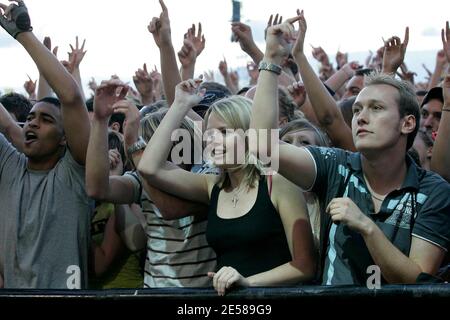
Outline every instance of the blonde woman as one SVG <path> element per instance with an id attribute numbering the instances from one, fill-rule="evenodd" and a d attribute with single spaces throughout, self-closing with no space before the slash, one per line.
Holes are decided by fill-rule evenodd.
<path id="1" fill-rule="evenodd" d="M 179 84 L 176 89 L 175 100 L 164 119 L 147 146 L 139 164 L 138 169 L 146 182 L 176 196 L 209 205 L 206 235 L 208 242 L 217 253 L 217 270 L 211 270 L 209 275 L 213 280 L 214 289 L 222 296 L 232 285 L 249 286 L 267 286 L 290 285 L 309 280 L 314 276 L 316 268 L 316 255 L 306 205 L 299 189 L 278 174 L 268 179 L 261 174 L 259 165 L 250 163 L 245 137 L 232 129 L 248 130 L 250 124 L 251 100 L 238 96 L 222 99 L 213 104 L 205 116 L 207 133 L 213 131 L 212 142 L 206 146 L 212 149 L 212 162 L 222 170 L 219 176 L 195 174 L 174 167 L 166 161 L 171 148 L 171 135 L 191 108 L 201 100 L 202 92 L 198 91 L 199 81 L 189 80 Z M 244 164 L 237 164 L 234 150 L 244 145 Z"/>

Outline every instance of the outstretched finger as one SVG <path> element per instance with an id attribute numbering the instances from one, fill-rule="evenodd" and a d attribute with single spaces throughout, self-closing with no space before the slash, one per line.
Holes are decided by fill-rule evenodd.
<path id="1" fill-rule="evenodd" d="M 146 74 L 148 74 L 148 72 L 147 67 L 145 62 L 143 66 L 143 67 Z"/>
<path id="2" fill-rule="evenodd" d="M 198 27 L 198 31 L 197 36 L 199 39 L 202 35 L 202 26 L 200 22 L 199 22 Z"/>
<path id="3" fill-rule="evenodd" d="M 268 27 L 270 27 L 272 24 L 273 15 L 271 14 L 268 21 L 267 26 Z"/>
<path id="4" fill-rule="evenodd" d="M 405 47 L 407 47 L 409 40 L 409 27 L 406 27 L 405 31 L 405 35 L 403 43 L 404 48 Z"/>
<path id="5" fill-rule="evenodd" d="M 87 39 L 84 39 L 80 50 L 83 51 L 84 49 L 85 44 L 86 40 Z"/>
<path id="6" fill-rule="evenodd" d="M 165 4 L 163 0 L 159 0 L 160 5 L 162 9 L 163 13 L 167 13 L 168 11 L 167 6 Z"/>

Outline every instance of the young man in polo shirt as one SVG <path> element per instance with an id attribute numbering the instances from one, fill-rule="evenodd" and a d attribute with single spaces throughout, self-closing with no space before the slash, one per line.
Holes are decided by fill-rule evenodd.
<path id="1" fill-rule="evenodd" d="M 279 146 L 279 173 L 304 189 L 316 192 L 320 198 L 323 211 L 322 220 L 322 260 L 321 279 L 323 284 L 332 285 L 350 284 L 367 285 L 369 266 L 376 265 L 380 268 L 383 282 L 392 283 L 414 283 L 421 273 L 436 274 L 450 243 L 450 185 L 437 175 L 420 169 L 406 154 L 413 142 L 418 129 L 420 118 L 419 108 L 414 91 L 407 83 L 399 81 L 388 75 L 380 74 L 370 78 L 358 96 L 353 107 L 352 134 L 357 153 L 331 148 L 299 148 L 286 144 Z M 286 40 L 296 38 L 293 54 L 300 68 L 310 68 L 303 50 L 306 22 L 302 13 L 298 12 L 298 16 L 267 30 L 266 51 L 261 70 L 253 106 L 252 127 L 256 129 L 276 129 L 277 101 L 277 70 L 287 49 Z M 390 40 L 391 50 L 401 50 L 402 42 Z M 251 145 L 254 153 L 267 154 L 273 150 L 261 150 Z M 300 31 L 296 35 L 293 24 L 297 20 L 300 24 Z M 317 78 L 316 87 L 323 86 Z"/>

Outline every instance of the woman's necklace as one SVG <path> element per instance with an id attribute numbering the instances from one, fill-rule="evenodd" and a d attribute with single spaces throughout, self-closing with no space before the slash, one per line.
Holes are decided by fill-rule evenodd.
<path id="1" fill-rule="evenodd" d="M 236 191 L 233 191 L 233 195 L 231 200 L 233 204 L 233 208 L 236 208 L 237 203 L 239 200 L 239 196 L 240 192 L 244 189 L 241 187 L 245 184 L 241 184 L 237 189 Z"/>

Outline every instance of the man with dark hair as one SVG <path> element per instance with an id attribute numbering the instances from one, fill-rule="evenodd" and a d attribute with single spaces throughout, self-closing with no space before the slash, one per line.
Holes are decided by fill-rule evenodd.
<path id="1" fill-rule="evenodd" d="M 31 102 L 24 96 L 20 94 L 16 93 L 9 93 L 0 97 L 0 102 L 13 117 L 13 119 L 17 122 L 23 123 L 32 107 Z"/>
<path id="2" fill-rule="evenodd" d="M 89 244 L 90 203 L 85 191 L 84 176 L 85 172 L 84 168 L 90 128 L 87 111 L 78 85 L 58 60 L 33 34 L 27 9 L 22 0 L 7 6 L 0 3 L 0 25 L 25 48 L 59 99 L 45 98 L 35 104 L 27 116 L 23 129 L 23 153 L 18 152 L 0 133 L 0 274 L 3 279 L 5 288 L 79 288 L 86 287 Z"/>
<path id="3" fill-rule="evenodd" d="M 439 125 L 441 119 L 442 109 L 444 101 L 443 96 L 443 91 L 441 87 L 435 87 L 430 89 L 424 97 L 421 104 L 421 110 L 422 118 L 420 124 L 421 129 L 429 132 L 430 134 L 438 131 Z"/>

